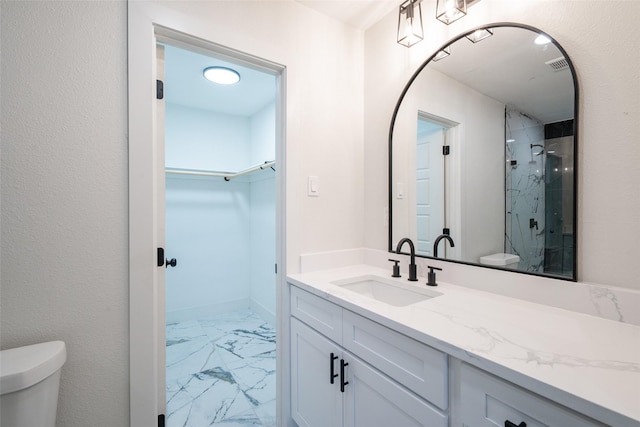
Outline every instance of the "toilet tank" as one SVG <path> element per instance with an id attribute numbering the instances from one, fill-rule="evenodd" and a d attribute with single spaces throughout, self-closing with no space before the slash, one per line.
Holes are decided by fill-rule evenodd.
<path id="1" fill-rule="evenodd" d="M 61 369 L 66 360 L 66 347 L 63 341 L 52 341 L 43 343 L 10 349 L 0 351 L 0 427 L 55 427 Z"/>

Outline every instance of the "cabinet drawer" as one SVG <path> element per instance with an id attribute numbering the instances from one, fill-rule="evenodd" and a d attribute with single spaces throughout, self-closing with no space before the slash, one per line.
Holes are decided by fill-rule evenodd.
<path id="1" fill-rule="evenodd" d="M 447 355 L 437 350 L 347 310 L 343 312 L 343 347 L 355 354 L 415 393 L 442 409 L 446 409 L 448 405 L 447 370 Z"/>
<path id="2" fill-rule="evenodd" d="M 332 303 L 294 286 L 290 286 L 290 306 L 291 314 L 325 336 L 337 343 L 341 343 L 342 339 L 342 308 Z"/>
<path id="3" fill-rule="evenodd" d="M 580 415 L 567 408 L 558 405 L 538 395 L 524 390 L 517 386 L 469 365 L 462 363 L 460 373 L 460 411 L 462 426 L 475 427 L 486 427 L 504 426 L 507 420 L 516 425 L 525 422 L 527 427 L 591 427 L 604 425 Z"/>

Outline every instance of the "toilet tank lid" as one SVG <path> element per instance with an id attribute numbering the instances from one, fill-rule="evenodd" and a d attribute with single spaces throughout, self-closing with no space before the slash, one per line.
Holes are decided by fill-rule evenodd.
<path id="1" fill-rule="evenodd" d="M 500 266 L 504 266 L 519 262 L 520 259 L 518 255 L 505 253 L 498 253 L 481 257 L 480 258 L 480 263 L 485 265 Z"/>
<path id="2" fill-rule="evenodd" d="M 62 367 L 66 360 L 66 347 L 64 341 L 53 341 L 15 348 L 0 351 L 0 394 L 5 394 L 24 389 L 38 383 L 53 374 Z"/>

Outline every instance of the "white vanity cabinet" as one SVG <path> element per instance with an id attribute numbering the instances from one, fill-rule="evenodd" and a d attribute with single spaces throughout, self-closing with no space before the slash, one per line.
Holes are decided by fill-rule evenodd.
<path id="1" fill-rule="evenodd" d="M 383 277 L 389 273 L 369 266 L 358 265 L 332 270 L 324 270 L 289 276 L 291 340 L 291 417 L 301 427 L 379 426 L 522 427 L 640 427 L 640 410 L 638 404 L 638 328 L 571 312 L 445 284 L 439 290 L 441 295 L 430 300 L 401 305 L 390 304 L 387 299 L 349 290 L 343 284 L 364 277 Z"/>
<path id="2" fill-rule="evenodd" d="M 301 427 L 331 427 L 335 426 L 382 427 L 426 426 L 433 427 L 447 426 L 447 355 L 291 285 L 291 376 L 292 418 Z"/>
<path id="3" fill-rule="evenodd" d="M 493 427 L 497 426 L 515 427 L 519 426 L 536 427 L 558 426 L 585 427 L 606 426 L 584 417 L 579 414 L 485 372 L 462 362 L 460 369 L 460 397 L 457 409 L 457 415 L 464 427 Z"/>

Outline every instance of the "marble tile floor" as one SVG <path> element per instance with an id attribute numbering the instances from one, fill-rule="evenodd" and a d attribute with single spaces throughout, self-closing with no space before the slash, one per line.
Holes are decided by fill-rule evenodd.
<path id="1" fill-rule="evenodd" d="M 167 398 L 166 427 L 244 426 L 255 426 L 270 427 L 275 426 L 275 398 L 276 394 L 275 373 L 275 328 L 247 309 L 196 320 L 167 324 L 167 344 L 166 351 L 167 365 L 166 376 Z"/>

